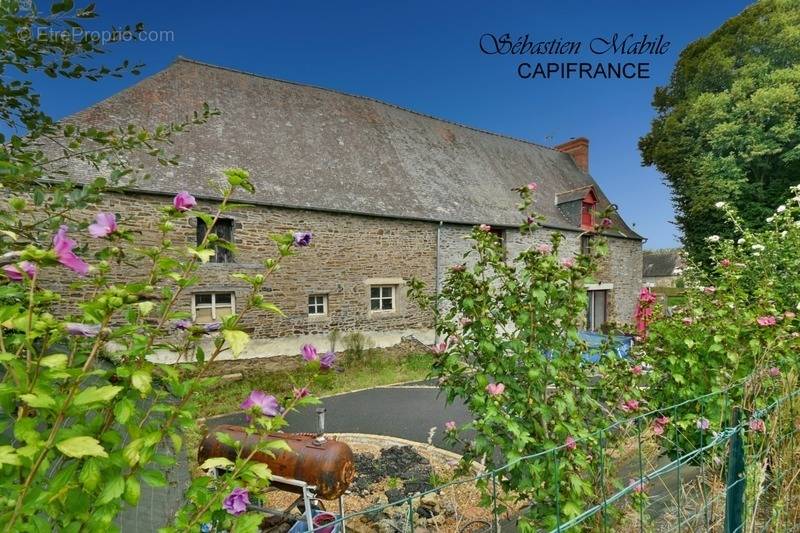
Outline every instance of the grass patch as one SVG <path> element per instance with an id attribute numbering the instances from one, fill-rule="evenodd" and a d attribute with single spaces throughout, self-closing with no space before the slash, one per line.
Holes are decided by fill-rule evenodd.
<path id="1" fill-rule="evenodd" d="M 400 357 L 389 357 L 384 355 L 381 350 L 373 349 L 360 362 L 348 363 L 346 356 L 341 368 L 319 374 L 310 388 L 312 393 L 317 396 L 324 396 L 348 391 L 400 382 L 424 379 L 432 368 L 432 354 L 416 354 Z M 257 389 L 280 398 L 291 394 L 293 386 L 307 382 L 309 375 L 302 369 L 295 369 L 284 371 L 260 371 L 252 369 L 243 373 L 243 378 L 237 381 L 221 381 L 198 397 L 199 416 L 206 417 L 238 411 L 239 405 L 249 394 L 252 390 Z"/>

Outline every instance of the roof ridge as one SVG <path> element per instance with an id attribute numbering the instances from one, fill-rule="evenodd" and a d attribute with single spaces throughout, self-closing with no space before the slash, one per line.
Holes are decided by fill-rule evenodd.
<path id="1" fill-rule="evenodd" d="M 443 118 L 438 117 L 369 96 L 356 94 L 308 83 L 304 83 L 260 74 L 240 69 L 210 63 L 178 55 L 172 63 L 181 61 L 258 78 L 298 86 L 321 90 L 332 93 L 373 102 L 440 122 L 460 127 L 481 133 L 503 138 L 560 153 L 566 153 L 555 148 L 510 135 L 491 131 Z"/>

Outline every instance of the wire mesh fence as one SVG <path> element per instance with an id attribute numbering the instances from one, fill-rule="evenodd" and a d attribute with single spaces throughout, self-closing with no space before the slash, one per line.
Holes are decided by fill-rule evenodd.
<path id="1" fill-rule="evenodd" d="M 578 508 L 573 500 L 574 487 L 561 466 L 570 446 L 564 445 L 521 458 L 494 469 L 444 482 L 425 492 L 415 493 L 397 501 L 378 503 L 340 517 L 312 531 L 383 531 L 412 532 L 421 527 L 430 531 L 528 531 L 677 532 L 722 531 L 726 533 L 776 531 L 800 531 L 800 419 L 800 389 L 785 380 L 782 393 L 761 385 L 763 378 L 743 380 L 727 388 L 666 407 L 618 420 L 575 444 L 591 448 L 592 473 L 586 475 L 592 487 L 588 505 Z M 522 497 L 504 486 L 504 475 L 521 465 L 540 474 L 552 497 L 545 504 L 555 507 L 555 521 L 537 521 L 535 509 L 544 503 L 528 496 Z"/>

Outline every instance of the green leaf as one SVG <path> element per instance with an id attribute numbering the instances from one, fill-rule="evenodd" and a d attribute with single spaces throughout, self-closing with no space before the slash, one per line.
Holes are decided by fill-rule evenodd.
<path id="1" fill-rule="evenodd" d="M 265 480 L 269 479 L 271 473 L 269 467 L 264 463 L 256 462 L 249 465 L 249 470 L 254 474 L 261 479 Z"/>
<path id="2" fill-rule="evenodd" d="M 134 507 L 138 504 L 140 496 L 141 490 L 140 483 L 135 477 L 131 476 L 126 480 L 123 498 L 128 504 Z"/>
<path id="3" fill-rule="evenodd" d="M 96 488 L 101 478 L 101 471 L 99 461 L 93 458 L 90 458 L 85 461 L 78 478 L 86 490 L 91 492 Z"/>
<path id="4" fill-rule="evenodd" d="M 60 369 L 67 367 L 68 357 L 66 354 L 54 354 L 47 356 L 43 357 L 39 362 L 40 365 L 47 368 Z"/>
<path id="5" fill-rule="evenodd" d="M 248 334 L 242 331 L 236 330 L 223 330 L 223 336 L 230 346 L 233 355 L 238 356 L 249 342 L 250 338 Z"/>
<path id="6" fill-rule="evenodd" d="M 132 401 L 127 398 L 123 398 L 115 404 L 113 412 L 116 420 L 118 423 L 123 424 L 127 423 L 134 410 L 134 405 Z"/>
<path id="7" fill-rule="evenodd" d="M 215 251 L 212 249 L 199 249 L 189 248 L 190 254 L 199 258 L 202 263 L 206 263 L 215 255 Z"/>
<path id="8" fill-rule="evenodd" d="M 284 317 L 286 316 L 282 310 L 276 305 L 272 303 L 268 302 L 262 302 L 258 304 L 259 309 L 261 309 L 278 315 Z"/>
<path id="9" fill-rule="evenodd" d="M 27 394 L 20 395 L 20 399 L 21 399 L 30 406 L 36 408 L 50 408 L 55 406 L 55 400 L 47 394 L 41 393 L 29 393 Z"/>
<path id="10" fill-rule="evenodd" d="M 96 438 L 85 436 L 80 436 L 64 440 L 56 444 L 56 448 L 66 456 L 78 458 L 88 456 L 102 457 L 107 458 L 108 456 L 105 450 Z"/>
<path id="11" fill-rule="evenodd" d="M 179 453 L 182 447 L 182 436 L 177 433 L 170 433 L 170 438 L 172 442 L 175 453 Z"/>
<path id="12" fill-rule="evenodd" d="M 167 481 L 165 476 L 163 472 L 157 470 L 149 469 L 143 471 L 141 475 L 142 480 L 152 487 L 156 488 L 163 487 L 167 485 Z"/>
<path id="13" fill-rule="evenodd" d="M 138 304 L 139 312 L 143 316 L 147 316 L 151 312 L 154 307 L 154 302 L 150 301 L 143 301 Z"/>
<path id="14" fill-rule="evenodd" d="M 260 529 L 260 525 L 263 520 L 263 516 L 260 513 L 254 512 L 243 514 L 236 517 L 234 529 L 237 533 L 259 533 Z"/>
<path id="15" fill-rule="evenodd" d="M 200 465 L 200 469 L 205 470 L 210 470 L 216 468 L 221 468 L 226 469 L 234 466 L 234 463 L 228 459 L 224 457 L 213 457 L 208 459 Z"/>
<path id="16" fill-rule="evenodd" d="M 145 394 L 151 390 L 152 377 L 147 371 L 141 370 L 137 370 L 133 372 L 131 379 L 132 386 L 138 390 L 143 394 Z"/>
<path id="17" fill-rule="evenodd" d="M 5 445 L 0 447 L 0 465 L 5 464 L 17 466 L 21 465 L 20 459 L 15 450 L 12 446 Z"/>
<path id="18" fill-rule="evenodd" d="M 122 475 L 117 475 L 106 483 L 97 500 L 97 505 L 103 505 L 112 501 L 120 497 L 123 493 L 125 489 L 125 480 Z"/>
<path id="19" fill-rule="evenodd" d="M 83 405 L 98 402 L 108 402 L 118 394 L 123 388 L 119 386 L 107 385 L 109 386 L 97 387 L 91 386 L 84 389 L 76 395 L 73 403 L 76 405 Z"/>

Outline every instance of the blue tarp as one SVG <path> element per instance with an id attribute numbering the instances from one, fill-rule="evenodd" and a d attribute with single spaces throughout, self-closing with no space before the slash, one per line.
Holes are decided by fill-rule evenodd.
<path id="1" fill-rule="evenodd" d="M 594 363 L 600 360 L 600 355 L 598 351 L 604 343 L 610 340 L 613 348 L 620 357 L 627 357 L 629 353 L 630 349 L 633 344 L 633 337 L 620 335 L 610 336 L 592 332 L 586 331 L 580 333 L 581 337 L 586 341 L 589 347 L 589 351 L 584 354 L 584 360 Z"/>

